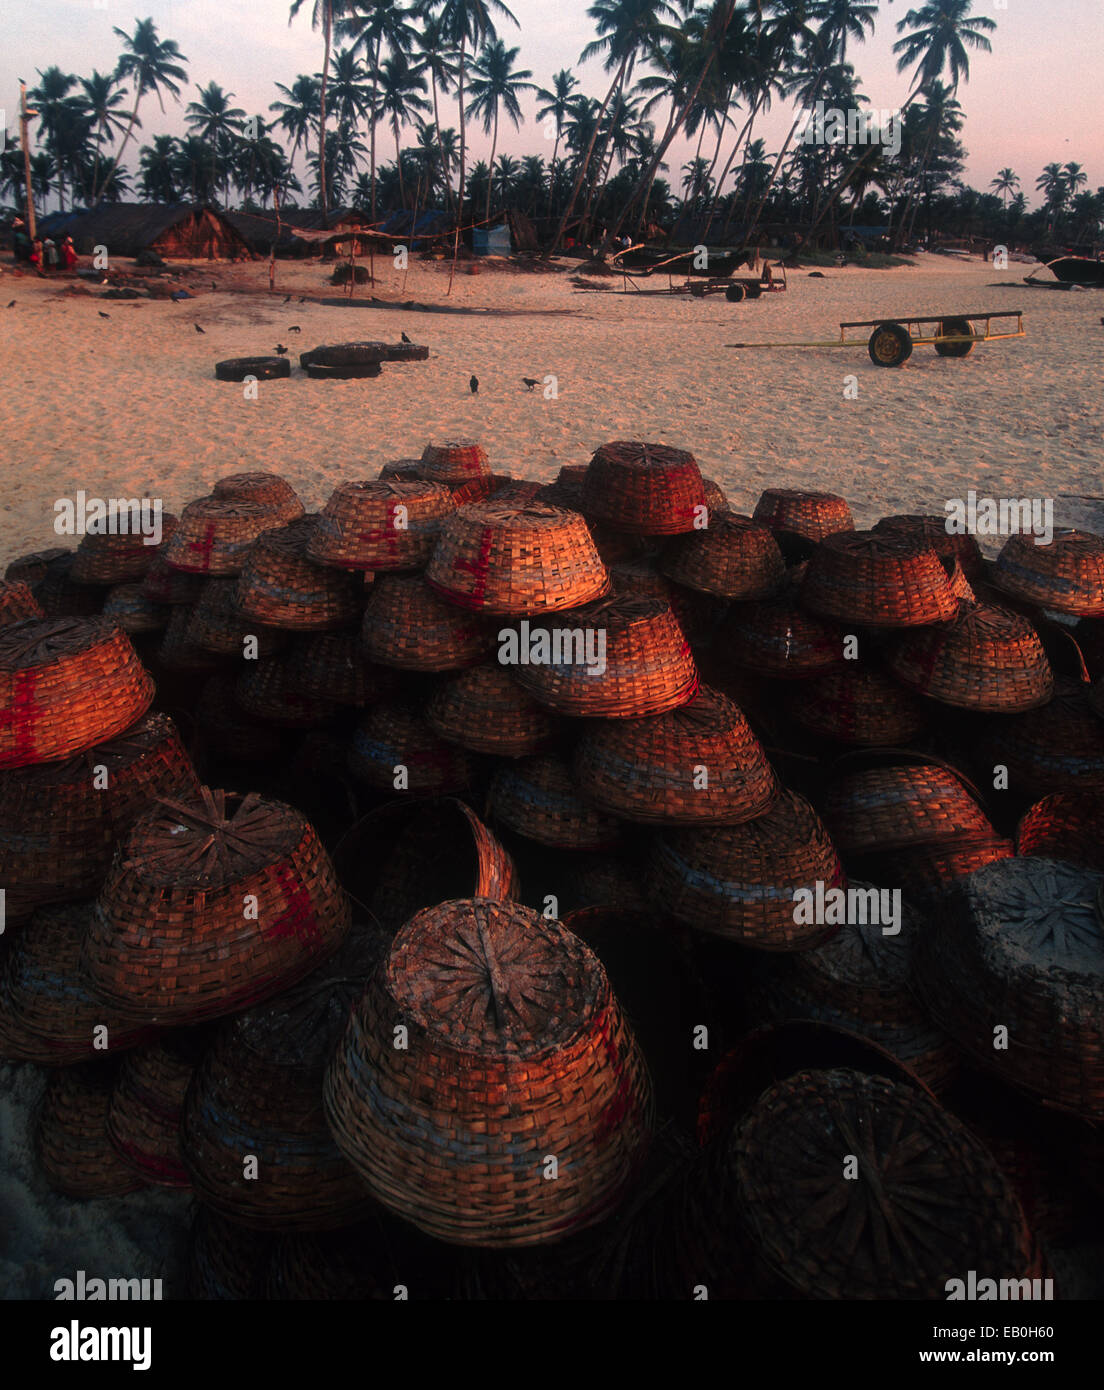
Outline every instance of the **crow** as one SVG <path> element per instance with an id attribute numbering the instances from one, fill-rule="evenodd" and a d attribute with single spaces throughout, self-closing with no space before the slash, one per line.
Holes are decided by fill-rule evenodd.
<path id="1" fill-rule="evenodd" d="M 290 302 L 292 298 L 290 294 L 286 296 L 283 302 L 285 304 Z"/>
<path id="2" fill-rule="evenodd" d="M 7 306 L 8 309 L 15 306 L 17 301 L 13 299 Z"/>
<path id="3" fill-rule="evenodd" d="M 298 333 L 302 331 L 300 325 L 291 325 L 288 331 Z"/>
<path id="4" fill-rule="evenodd" d="M 110 315 L 102 311 L 98 311 L 99 317 L 105 319 L 109 319 Z"/>
<path id="5" fill-rule="evenodd" d="M 198 334 L 204 334 L 205 330 L 197 323 L 194 324 L 195 330 Z"/>
<path id="6" fill-rule="evenodd" d="M 539 383 L 539 379 L 526 378 L 522 378 L 523 382 L 526 386 L 528 391 L 532 391 Z"/>
<path id="7" fill-rule="evenodd" d="M 478 392 L 479 384 L 478 378 L 474 374 L 470 377 L 469 384 L 470 390 L 472 394 L 476 394 Z"/>
<path id="8" fill-rule="evenodd" d="M 277 344 L 275 351 L 279 355 L 283 356 L 288 354 L 289 349 L 285 345 Z"/>
<path id="9" fill-rule="evenodd" d="M 404 331 L 401 334 L 401 338 L 402 342 L 408 344 L 412 344 L 412 341 Z"/>
<path id="10" fill-rule="evenodd" d="M 299 302 L 301 304 L 306 303 L 307 301 L 305 297 L 300 297 Z"/>

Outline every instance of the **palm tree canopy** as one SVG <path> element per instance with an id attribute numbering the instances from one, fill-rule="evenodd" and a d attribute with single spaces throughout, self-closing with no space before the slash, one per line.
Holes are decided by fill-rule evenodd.
<path id="1" fill-rule="evenodd" d="M 472 98 L 467 112 L 469 116 L 482 117 L 484 131 L 489 134 L 501 106 L 516 128 L 520 126 L 523 120 L 517 94 L 525 90 L 535 90 L 534 84 L 526 80 L 533 75 L 529 69 L 517 71 L 513 65 L 520 50 L 516 47 L 507 49 L 502 40 L 497 38 L 488 42 L 472 65 L 469 90 Z"/>
<path id="2" fill-rule="evenodd" d="M 161 40 L 152 19 L 137 21 L 133 36 L 116 27 L 113 32 L 123 41 L 124 51 L 120 56 L 116 68 L 116 78 L 129 78 L 135 84 L 135 104 L 146 91 L 152 91 L 157 95 L 161 109 L 164 113 L 163 91 L 167 91 L 179 99 L 180 85 L 187 77 L 186 69 L 182 65 L 187 61 L 174 40 Z"/>
<path id="3" fill-rule="evenodd" d="M 996 23 L 988 17 L 970 14 L 974 0 L 932 0 L 918 9 L 910 10 L 896 26 L 898 33 L 913 30 L 893 45 L 893 51 L 899 55 L 897 69 L 901 72 L 916 63 L 913 87 L 918 88 L 940 78 L 946 68 L 950 73 L 952 89 L 957 89 L 961 81 L 969 81 L 968 48 L 981 52 L 991 52 L 991 45 L 985 35 L 997 29 Z"/>

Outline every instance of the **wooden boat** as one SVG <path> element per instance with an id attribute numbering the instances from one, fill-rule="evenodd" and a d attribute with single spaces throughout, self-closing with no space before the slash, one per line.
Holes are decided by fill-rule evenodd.
<path id="1" fill-rule="evenodd" d="M 647 275 L 659 270 L 674 276 L 683 275 L 713 279 L 726 278 L 739 266 L 746 262 L 748 254 L 738 251 L 710 251 L 703 259 L 693 250 L 680 251 L 663 248 L 639 247 L 625 252 L 615 260 L 618 267 L 639 275 Z M 701 259 L 706 261 L 705 265 L 700 264 Z"/>
<path id="2" fill-rule="evenodd" d="M 1075 285 L 1086 287 L 1104 287 L 1104 259 L 1075 256 L 1065 256 L 1048 262 L 1046 266 L 1054 275 L 1059 283 L 1066 286 Z M 1033 285 L 1046 285 L 1050 282 L 1035 280 L 1034 274 L 1024 277 L 1026 284 Z"/>

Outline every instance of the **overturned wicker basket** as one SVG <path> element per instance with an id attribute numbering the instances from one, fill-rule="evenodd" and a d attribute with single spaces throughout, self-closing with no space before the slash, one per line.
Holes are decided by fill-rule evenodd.
<path id="1" fill-rule="evenodd" d="M 539 752 L 549 744 L 555 734 L 556 720 L 542 709 L 506 670 L 497 664 L 479 666 L 443 681 L 434 694 L 426 710 L 427 723 L 440 737 L 458 744 L 472 752 L 505 757 L 517 757 Z"/>
<path id="2" fill-rule="evenodd" d="M 39 1169 L 50 1187 L 68 1197 L 82 1199 L 118 1196 L 141 1188 L 145 1182 L 116 1154 L 109 1141 L 107 1125 L 114 1073 L 111 1062 L 88 1063 L 52 1072 L 35 1118 L 34 1147 Z"/>
<path id="3" fill-rule="evenodd" d="M 437 596 L 420 574 L 388 574 L 380 577 L 371 587 L 362 622 L 362 641 L 365 653 L 371 661 L 401 669 L 432 672 L 458 669 L 475 665 L 485 659 L 494 649 L 494 635 L 490 627 L 473 615 L 455 607 Z"/>
<path id="4" fill-rule="evenodd" d="M 1104 616 L 1104 539 L 1092 533 L 1057 528 L 1048 544 L 1038 544 L 1031 534 L 1011 534 L 1000 552 L 992 578 L 995 585 L 1005 593 L 1043 608 L 1084 617 Z"/>
<path id="5" fill-rule="evenodd" d="M 690 532 L 709 514 L 703 480 L 697 461 L 687 452 L 661 444 L 617 440 L 600 447 L 593 456 L 582 481 L 581 508 L 590 519 L 620 531 L 649 536 L 672 535 Z"/>
<path id="6" fill-rule="evenodd" d="M 616 846 L 621 838 L 621 829 L 616 819 L 600 811 L 584 799 L 568 765 L 554 756 L 540 756 L 521 759 L 511 766 L 501 766 L 494 776 L 488 798 L 489 814 L 495 822 L 528 839 L 552 848 L 578 850 L 608 849 Z"/>
<path id="7" fill-rule="evenodd" d="M 783 578 L 785 568 L 781 552 L 772 534 L 766 526 L 740 514 L 725 510 L 710 514 L 709 526 L 673 541 L 661 557 L 660 566 L 668 577 L 692 589 L 732 600 L 747 600 L 766 597 L 777 589 Z"/>
<path id="8" fill-rule="evenodd" d="M 428 563 L 445 519 L 455 510 L 455 502 L 446 487 L 429 481 L 388 480 L 372 482 L 344 482 L 337 487 L 319 515 L 306 551 L 308 558 L 319 564 L 357 570 L 394 571 L 421 569 Z"/>
<path id="9" fill-rule="evenodd" d="M 439 795 L 465 791 L 474 781 L 474 764 L 470 755 L 463 749 L 438 737 L 423 717 L 397 704 L 380 704 L 368 712 L 358 724 L 348 754 L 349 768 L 357 778 L 380 790 L 425 795 Z"/>
<path id="10" fill-rule="evenodd" d="M 191 1185 L 180 1152 L 180 1125 L 185 1095 L 201 1051 L 200 1040 L 185 1033 L 164 1035 L 128 1053 L 121 1061 L 110 1100 L 108 1134 L 115 1151 L 129 1168 L 152 1185 L 183 1189 Z"/>
<path id="11" fill-rule="evenodd" d="M 296 630 L 333 630 L 360 618 L 362 586 L 358 578 L 312 562 L 308 552 L 317 527 L 317 516 L 310 515 L 260 534 L 243 565 L 236 593 L 236 603 L 244 617 L 273 627 Z"/>
<path id="12" fill-rule="evenodd" d="M 718 635 L 718 647 L 725 660 L 740 668 L 779 678 L 795 679 L 821 675 L 843 664 L 843 632 L 836 626 L 810 614 L 798 604 L 795 585 L 787 583 L 771 597 L 753 602 L 733 604 L 723 619 Z"/>
<path id="13" fill-rule="evenodd" d="M 842 743 L 877 746 L 901 746 L 921 732 L 930 721 L 930 708 L 915 694 L 876 667 L 846 661 L 837 669 L 830 670 L 815 681 L 796 682 L 785 692 L 783 703 L 787 714 L 798 726 L 813 735 L 835 739 Z"/>
<path id="14" fill-rule="evenodd" d="M 274 520 L 268 524 L 285 523 L 304 515 L 305 508 L 290 484 L 278 475 L 261 471 L 250 471 L 226 476 L 216 481 L 212 489 L 212 496 L 219 499 L 247 502 L 258 506 L 269 513 Z"/>
<path id="15" fill-rule="evenodd" d="M 828 536 L 811 555 L 800 593 L 802 604 L 819 616 L 843 622 L 879 627 L 909 627 L 945 621 L 956 616 L 959 601 L 952 583 L 954 564 L 944 561 L 922 541 L 908 537 L 868 531 L 856 531 Z"/>
<path id="16" fill-rule="evenodd" d="M 141 581 L 148 571 L 158 549 L 145 534 L 136 529 L 128 532 L 112 533 L 90 533 L 83 536 L 74 556 L 69 576 L 74 582 L 107 586 Z M 165 513 L 160 519 L 162 539 L 159 544 L 168 544 L 178 524 L 178 517 Z"/>
<path id="17" fill-rule="evenodd" d="M 45 616 L 41 606 L 34 597 L 28 585 L 23 581 L 6 579 L 0 583 L 0 627 L 4 627 L 27 620 L 41 619 Z"/>
<path id="18" fill-rule="evenodd" d="M 481 478 L 491 478 L 491 468 L 486 451 L 472 439 L 427 444 L 418 463 L 418 468 L 421 478 L 451 487 L 462 485 Z"/>
<path id="19" fill-rule="evenodd" d="M 919 541 L 934 550 L 944 559 L 958 562 L 967 580 L 980 579 L 983 572 L 983 558 L 976 538 L 968 533 L 948 532 L 946 516 L 921 514 L 899 514 L 881 518 L 872 528 L 874 532 L 908 537 Z"/>
<path id="20" fill-rule="evenodd" d="M 272 527 L 274 518 L 270 509 L 251 503 L 230 498 L 209 497 L 196 500 L 184 507 L 176 530 L 163 552 L 165 561 L 171 567 L 193 574 L 231 575 L 239 573 L 252 544 L 263 531 Z"/>
<path id="21" fill-rule="evenodd" d="M 845 499 L 835 494 L 784 488 L 767 488 L 761 495 L 753 513 L 753 519 L 765 525 L 775 532 L 818 542 L 833 534 L 854 531 L 854 520 L 849 506 Z"/>

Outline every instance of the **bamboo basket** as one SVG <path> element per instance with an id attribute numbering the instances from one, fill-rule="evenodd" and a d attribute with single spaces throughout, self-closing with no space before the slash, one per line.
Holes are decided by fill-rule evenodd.
<path id="1" fill-rule="evenodd" d="M 920 626 L 955 618 L 959 601 L 952 586 L 953 566 L 945 566 L 936 553 L 921 541 L 907 537 L 867 531 L 853 531 L 828 536 L 811 555 L 800 592 L 801 602 L 816 615 L 838 621 L 885 628 Z"/>
<path id="2" fill-rule="evenodd" d="M 910 632 L 901 638 L 888 656 L 887 666 L 901 683 L 944 704 L 962 708 L 1001 713 L 1019 713 L 1046 704 L 1054 693 L 1054 679 L 1046 653 L 1035 627 L 1024 617 L 1005 609 L 981 604 L 961 607 L 957 617 L 944 626 Z"/>
<path id="3" fill-rule="evenodd" d="M 170 542 L 178 524 L 178 518 L 170 513 L 161 516 L 162 539 L 157 546 L 147 543 L 147 538 L 142 533 L 91 533 L 83 536 L 73 557 L 70 578 L 77 583 L 106 586 L 140 582 L 148 571 L 159 546 Z"/>
<path id="4" fill-rule="evenodd" d="M 40 1173 L 51 1188 L 69 1198 L 88 1199 L 119 1196 L 145 1186 L 143 1180 L 117 1156 L 108 1139 L 107 1120 L 114 1073 L 113 1065 L 101 1062 L 85 1064 L 51 1072 L 35 1118 L 33 1142 L 35 1156 Z"/>
<path id="5" fill-rule="evenodd" d="M 325 1108 L 334 1137 L 375 1197 L 403 1218 L 447 1243 L 502 1248 L 551 1242 L 595 1225 L 617 1208 L 644 1163 L 653 1122 L 651 1089 L 642 1057 L 597 959 L 572 932 L 528 909 L 479 898 L 444 903 L 417 914 L 398 934 L 386 963 L 355 1008 L 325 1081 Z M 394 1047 L 398 1024 L 406 1028 L 407 1048 Z M 557 1162 L 557 1179 L 548 1180 L 549 1157 Z"/>
<path id="6" fill-rule="evenodd" d="M 472 785 L 475 774 L 475 763 L 466 751 L 438 737 L 424 718 L 397 704 L 381 704 L 368 712 L 358 724 L 349 751 L 349 768 L 357 778 L 380 790 L 430 796 L 462 792 Z M 404 779 L 398 768 L 405 768 L 405 785 L 396 785 Z"/>
<path id="7" fill-rule="evenodd" d="M 566 613 L 545 640 L 553 644 L 557 631 L 569 657 L 587 654 L 572 634 L 595 634 L 594 657 L 598 657 L 597 636 L 603 634 L 605 670 L 572 660 L 562 664 L 531 663 L 534 648 L 532 628 L 519 627 L 519 658 L 525 654 L 531 661 L 518 665 L 516 675 L 520 684 L 540 703 L 559 714 L 596 718 L 630 718 L 666 712 L 690 701 L 698 687 L 698 675 L 689 644 L 669 605 L 658 599 L 617 595 Z"/>
<path id="8" fill-rule="evenodd" d="M 782 554 L 769 528 L 745 516 L 725 510 L 710 514 L 708 527 L 672 541 L 661 557 L 660 566 L 667 576 L 688 588 L 732 600 L 747 600 L 767 597 L 780 586 L 785 570 Z"/>
<path id="9" fill-rule="evenodd" d="M 189 639 L 189 634 L 194 609 L 190 606 L 176 605 L 172 610 L 157 651 L 157 662 L 167 672 L 182 675 L 207 675 L 225 669 L 228 663 L 225 658 L 205 647 L 201 647 Z"/>
<path id="10" fill-rule="evenodd" d="M 739 826 L 666 830 L 657 835 L 649 871 L 649 895 L 661 908 L 691 927 L 763 950 L 786 951 L 810 949 L 835 934 L 836 925 L 795 923 L 795 890 L 847 886 L 842 864 L 825 828 L 810 804 L 798 794 L 783 790 L 766 813 Z"/>
<path id="11" fill-rule="evenodd" d="M 567 763 L 552 755 L 520 759 L 514 764 L 500 767 L 494 776 L 488 798 L 488 811 L 494 821 L 527 839 L 552 848 L 572 850 L 602 850 L 616 847 L 622 838 L 618 821 L 584 801 Z"/>
<path id="12" fill-rule="evenodd" d="M 675 586 L 652 561 L 644 558 L 611 562 L 608 567 L 614 595 L 619 595 L 656 598 L 671 606 Z"/>
<path id="13" fill-rule="evenodd" d="M 380 577 L 370 591 L 362 622 L 362 643 L 368 659 L 381 665 L 409 670 L 435 672 L 466 668 L 482 662 L 495 649 L 492 629 L 478 619 L 438 597 L 420 575 L 389 574 Z"/>
<path id="14" fill-rule="evenodd" d="M 50 620 L 30 620 L 0 629 L 0 770 L 65 759 L 121 733 L 141 717 L 153 700 L 154 685 L 125 634 L 103 618 L 63 618 Z"/>
<path id="15" fill-rule="evenodd" d="M 768 676 L 786 679 L 799 679 L 823 675 L 843 665 L 843 632 L 840 628 L 805 611 L 797 601 L 796 586 L 787 582 L 775 595 L 754 602 L 733 604 L 722 621 L 716 645 L 731 665 Z"/>
<path id="16" fill-rule="evenodd" d="M 729 501 L 722 487 L 712 478 L 703 476 L 702 480 L 705 497 L 705 501 L 711 516 L 714 511 L 726 511 L 730 509 Z"/>
<path id="17" fill-rule="evenodd" d="M 370 664 L 364 657 L 359 630 L 306 634 L 298 639 L 287 660 L 287 689 L 315 701 L 360 707 L 378 700 L 392 698 L 397 694 L 398 680 L 394 672 L 384 667 Z"/>
<path id="18" fill-rule="evenodd" d="M 236 679 L 225 675 L 213 675 L 204 684 L 196 705 L 196 722 L 206 746 L 214 758 L 256 763 L 270 763 L 277 760 L 283 748 L 283 735 L 281 729 L 258 720 L 243 710 L 236 697 Z"/>
<path id="19" fill-rule="evenodd" d="M 252 1301 L 261 1299 L 265 1292 L 268 1266 L 274 1242 L 272 1233 L 251 1230 L 198 1203 L 189 1240 L 187 1271 L 187 1286 L 191 1299 L 207 1301 Z"/>
<path id="20" fill-rule="evenodd" d="M 507 757 L 518 757 L 543 751 L 556 734 L 556 721 L 531 698 L 511 675 L 498 664 L 486 664 L 448 678 L 439 685 L 426 708 L 426 720 L 432 730 L 442 738 L 475 753 Z"/>
<path id="21" fill-rule="evenodd" d="M 44 612 L 25 581 L 17 579 L 7 579 L 0 583 L 0 628 L 24 621 L 44 618 Z"/>
<path id="22" fill-rule="evenodd" d="M 583 485 L 588 465 L 562 465 L 554 482 L 542 487 L 538 495 L 540 501 L 563 509 L 582 512 Z"/>
<path id="23" fill-rule="evenodd" d="M 261 533 L 272 526 L 274 518 L 270 510 L 250 502 L 211 496 L 192 501 L 183 508 L 177 528 L 164 550 L 165 562 L 171 567 L 193 574 L 216 575 L 239 574 L 254 542 Z"/>
<path id="24" fill-rule="evenodd" d="M 241 658 L 245 655 L 247 637 L 254 639 L 249 648 L 255 651 L 255 659 L 265 659 L 277 655 L 288 646 L 288 635 L 282 629 L 255 621 L 241 611 L 236 600 L 238 581 L 237 577 L 213 577 L 206 580 L 194 608 L 190 610 L 184 637 L 185 644 L 216 654 Z"/>
<path id="25" fill-rule="evenodd" d="M 1089 686 L 1068 677 L 1057 677 L 1053 699 L 1045 706 L 1031 711 L 990 721 L 980 733 L 979 751 L 986 761 L 1007 767 L 1009 789 L 1036 800 L 1052 792 L 1095 790 L 1104 787 L 1104 723 L 1091 711 Z"/>
<path id="26" fill-rule="evenodd" d="M 1032 805 L 1019 822 L 1016 834 L 1016 851 L 1019 856 L 1055 859 L 1096 871 L 1104 871 L 1104 800 L 1095 793 L 1055 792 Z"/>
<path id="27" fill-rule="evenodd" d="M 491 469 L 486 451 L 472 439 L 427 444 L 418 463 L 420 475 L 423 479 L 450 487 L 462 485 L 477 479 L 491 476 Z"/>
<path id="28" fill-rule="evenodd" d="M 409 458 L 391 461 L 382 467 L 378 476 L 379 480 L 422 481 L 420 473 L 421 458 Z"/>
<path id="29" fill-rule="evenodd" d="M 248 619 L 281 629 L 304 630 L 333 630 L 360 618 L 362 602 L 362 584 L 357 577 L 312 562 L 308 557 L 310 544 L 316 529 L 317 517 L 312 514 L 259 535 L 242 568 L 235 597 L 240 611 Z"/>
<path id="30" fill-rule="evenodd" d="M 1104 1114 L 1104 1026 L 1099 1005 L 1104 982 L 1102 899 L 1104 875 L 1057 861 L 1030 857 L 989 864 L 958 883 L 919 939 L 915 964 L 915 982 L 930 1013 L 978 1065 L 1050 1107 L 1099 1123 Z M 999 1047 L 998 1027 L 1007 1029 L 1007 1047 Z"/>
<path id="31" fill-rule="evenodd" d="M 1051 610 L 1083 617 L 1104 617 L 1104 539 L 1092 533 L 1056 528 L 1049 544 L 1039 546 L 1030 534 L 1014 534 L 1009 536 L 999 555 L 992 578 L 997 588 L 1017 599 Z"/>
<path id="32" fill-rule="evenodd" d="M 881 518 L 872 528 L 874 532 L 903 536 L 917 540 L 926 545 L 947 561 L 959 563 L 967 582 L 982 578 L 984 566 L 982 554 L 976 538 L 968 533 L 948 533 L 946 516 L 919 514 L 900 514 Z"/>
<path id="33" fill-rule="evenodd" d="M 431 482 L 386 480 L 374 482 L 344 482 L 334 491 L 320 513 L 307 548 L 307 557 L 317 564 L 368 571 L 420 570 L 428 563 L 445 519 L 455 510 L 456 503 L 446 487 Z"/>
<path id="34" fill-rule="evenodd" d="M 768 488 L 761 494 L 753 513 L 753 519 L 762 523 L 775 532 L 800 537 L 812 542 L 820 542 L 830 535 L 855 530 L 855 524 L 850 508 L 845 499 L 835 494 L 784 488 Z"/>
<path id="35" fill-rule="evenodd" d="M 284 728 L 314 728 L 324 724 L 338 711 L 337 703 L 302 694 L 296 686 L 293 670 L 285 659 L 272 658 L 254 662 L 239 676 L 234 689 L 236 703 L 244 713 Z"/>
<path id="36" fill-rule="evenodd" d="M 587 799 L 606 812 L 632 821 L 660 824 L 738 824 L 766 813 L 781 788 L 763 749 L 740 710 L 725 696 L 703 685 L 690 703 L 664 714 L 641 719 L 606 721 L 590 726 L 576 749 L 574 767 L 576 781 Z"/>
<path id="37" fill-rule="evenodd" d="M 129 635 L 160 632 L 167 626 L 171 612 L 167 605 L 155 603 L 149 599 L 140 583 L 115 585 L 105 595 L 102 611 L 103 616 Z"/>
<path id="38" fill-rule="evenodd" d="M 783 706 L 790 719 L 808 733 L 850 744 L 874 746 L 900 746 L 922 732 L 930 722 L 930 710 L 917 695 L 878 669 L 851 661 L 813 681 L 796 682 L 783 694 Z"/>
<path id="39" fill-rule="evenodd" d="M 23 582 L 32 590 L 45 579 L 52 565 L 67 556 L 72 557 L 73 551 L 65 547 L 55 547 L 40 551 L 28 552 L 17 557 L 6 566 L 4 573 L 4 579 L 9 582 Z"/>
<path id="40" fill-rule="evenodd" d="M 617 440 L 600 447 L 593 456 L 582 481 L 581 507 L 589 519 L 616 530 L 647 536 L 676 535 L 692 531 L 709 510 L 700 468 L 692 454 L 660 444 Z"/>
<path id="41" fill-rule="evenodd" d="M 191 1186 L 180 1152 L 180 1125 L 185 1095 L 199 1059 L 199 1040 L 178 1034 L 167 1034 L 127 1054 L 121 1061 L 110 1100 L 107 1128 L 110 1141 L 121 1160 L 148 1184 L 185 1190 Z"/>
<path id="42" fill-rule="evenodd" d="M 611 582 L 581 515 L 535 502 L 520 506 L 487 501 L 462 508 L 447 519 L 425 575 L 430 586 L 450 602 L 461 607 L 498 615 L 520 615 L 569 609 L 607 594 Z"/>
<path id="43" fill-rule="evenodd" d="M 734 1129 L 723 1152 L 747 1239 L 758 1260 L 801 1299 L 946 1299 L 948 1278 L 991 1269 L 996 1277 L 1030 1277 L 1040 1273 L 1033 1239 L 1013 1190 L 987 1150 L 950 1114 L 912 1086 L 842 1068 L 803 1070 L 767 1088 Z M 846 1181 L 842 1170 L 849 1155 L 856 1159 L 856 1180 Z"/>
<path id="44" fill-rule="evenodd" d="M 46 619 L 51 620 L 66 617 L 89 617 L 99 614 L 102 608 L 103 592 L 100 588 L 75 582 L 71 575 L 76 552 L 64 552 L 49 563 L 45 576 L 33 586 L 32 592 Z"/>
<path id="45" fill-rule="evenodd" d="M 290 522 L 304 515 L 305 508 L 290 484 L 278 475 L 261 471 L 253 471 L 230 475 L 217 480 L 212 490 L 212 496 L 219 499 L 247 502 L 260 507 L 274 519 L 269 524 Z"/>
<path id="46" fill-rule="evenodd" d="M 577 905 L 569 916 L 592 908 L 609 908 L 632 912 L 649 910 L 645 892 L 635 865 L 627 858 L 598 853 L 593 854 L 579 853 L 573 857 L 569 879 L 572 902 Z"/>
<path id="47" fill-rule="evenodd" d="M 194 604 L 198 599 L 206 581 L 203 573 L 186 573 L 170 565 L 165 557 L 165 545 L 158 548 L 140 585 L 143 596 L 153 604 L 170 606 Z"/>
<path id="48" fill-rule="evenodd" d="M 226 1014 L 267 998 L 294 983 L 337 949 L 350 924 L 350 909 L 327 856 L 310 824 L 292 807 L 251 794 L 244 797 L 204 788 L 199 798 L 161 801 L 156 809 L 138 821 L 121 846 L 96 908 L 95 918 L 86 939 L 84 961 L 97 994 L 136 1017 L 165 1024 L 185 1024 Z"/>

